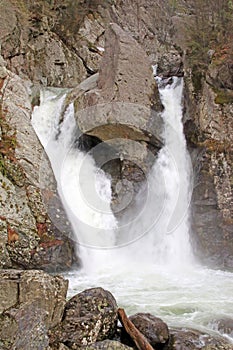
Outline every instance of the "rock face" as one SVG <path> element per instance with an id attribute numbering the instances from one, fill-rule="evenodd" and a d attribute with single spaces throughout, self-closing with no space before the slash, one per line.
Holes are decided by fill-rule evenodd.
<path id="1" fill-rule="evenodd" d="M 193 231 L 194 233 L 193 239 L 196 250 L 196 254 L 207 263 L 227 268 L 233 268 L 233 243 L 232 239 L 233 225 L 232 219 L 233 215 L 233 199 L 232 182 L 233 174 L 232 170 L 233 154 L 232 150 L 233 110 L 233 101 L 227 99 L 231 91 L 219 88 L 219 82 L 217 77 L 214 81 L 214 74 L 218 77 L 217 73 L 212 70 L 222 69 L 213 61 L 205 76 L 200 83 L 200 90 L 195 93 L 195 76 L 193 72 L 191 76 L 186 77 L 188 103 L 187 110 L 187 118 L 185 124 L 185 129 L 194 168 L 194 182 L 192 220 Z"/>
<path id="2" fill-rule="evenodd" d="M 23 80 L 13 73 L 6 71 L 6 78 L 1 80 L 0 126 L 1 130 L 0 151 L 0 225 L 0 246 L 1 252 L 0 267 L 5 268 L 15 267 L 26 268 L 40 267 L 46 270 L 55 271 L 70 267 L 74 259 L 74 250 L 72 242 L 69 238 L 72 232 L 70 227 L 66 225 L 67 220 L 56 191 L 56 187 L 51 168 L 40 143 L 35 134 L 30 122 L 32 107 L 30 102 L 31 96 L 31 82 Z M 57 228 L 53 219 L 59 210 L 62 224 Z M 41 179 L 46 177 L 50 178 L 50 186 L 43 186 Z"/>
<path id="3" fill-rule="evenodd" d="M 61 320 L 63 314 L 68 284 L 66 280 L 59 276 L 51 276 L 41 271 L 0 270 L 0 282 L 1 286 L 0 291 L 1 300 L 0 305 L 0 343 L 1 349 L 39 349 L 43 350 L 48 346 L 49 342 L 47 333 L 49 329 L 57 325 Z"/>
<path id="4" fill-rule="evenodd" d="M 61 342 L 64 343 L 73 349 L 77 349 L 82 346 L 92 344 L 99 341 L 113 337 L 116 331 L 117 313 L 117 305 L 115 300 L 111 293 L 101 288 L 92 288 L 78 294 L 69 300 L 66 305 L 63 319 L 60 325 L 52 331 L 50 338 L 50 343 L 57 343 Z"/>
<path id="5" fill-rule="evenodd" d="M 161 346 L 165 344 L 168 340 L 169 338 L 169 331 L 167 325 L 161 319 L 156 317 L 151 314 L 147 313 L 139 313 L 130 317 L 130 319 L 140 332 L 147 338 L 151 345 L 155 348 L 160 345 Z"/>
<path id="6" fill-rule="evenodd" d="M 8 64 L 9 69 L 23 78 L 30 79 L 37 85 L 67 86 L 70 87 L 74 86 L 84 78 L 86 77 L 86 71 L 81 60 L 76 53 L 71 51 L 52 30 L 54 26 L 55 17 L 59 11 L 51 8 L 47 2 L 39 1 L 32 2 L 12 1 L 7 1 L 3 0 L 0 5 L 0 39 L 3 55 Z"/>

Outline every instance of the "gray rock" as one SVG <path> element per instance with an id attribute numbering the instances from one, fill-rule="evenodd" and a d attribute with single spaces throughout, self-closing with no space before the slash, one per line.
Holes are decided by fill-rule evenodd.
<path id="1" fill-rule="evenodd" d="M 16 267 L 33 268 L 40 267 L 47 270 L 54 271 L 70 267 L 74 259 L 74 252 L 73 245 L 69 237 L 72 231 L 67 223 L 67 219 L 56 191 L 56 185 L 50 164 L 34 131 L 31 124 L 31 115 L 32 109 L 30 101 L 31 83 L 23 80 L 16 75 L 8 71 L 6 79 L 1 84 L 1 115 L 0 124 L 1 128 L 0 153 L 0 246 L 2 253 L 0 259 L 0 266 L 4 268 Z M 59 226 L 56 218 L 57 210 L 59 210 Z"/>
<path id="2" fill-rule="evenodd" d="M 232 336 L 233 336 L 233 318 L 220 318 L 222 319 L 215 320 L 210 323 L 213 324 L 215 329 L 217 329 L 220 333 L 225 334 Z"/>
<path id="3" fill-rule="evenodd" d="M 198 349 L 207 350 L 216 350 L 214 349 L 231 350 L 233 345 L 222 338 L 218 337 L 214 337 L 196 330 L 187 329 L 183 328 L 179 329 L 170 329 L 170 335 L 168 344 L 165 345 L 164 350 L 200 350 Z"/>
<path id="4" fill-rule="evenodd" d="M 50 343 L 64 343 L 73 349 L 78 349 L 78 347 L 85 345 L 89 345 L 102 340 L 109 338 L 111 339 L 116 331 L 117 315 L 117 305 L 115 300 L 111 293 L 101 288 L 92 288 L 78 294 L 69 300 L 66 305 L 64 315 L 61 324 L 52 331 L 50 337 Z"/>
<path id="5" fill-rule="evenodd" d="M 161 105 L 156 84 L 152 73 L 152 69 L 148 58 L 142 47 L 126 32 L 112 22 L 106 33 L 105 51 L 100 65 L 99 74 L 88 79 L 72 92 L 67 101 L 74 100 L 76 120 L 81 133 L 102 141 L 102 144 L 98 144 L 92 152 L 93 157 L 98 165 L 111 176 L 113 197 L 112 208 L 117 216 L 125 212 L 137 193 L 155 159 L 158 151 L 162 145 L 162 120 L 160 116 Z M 100 163 L 100 155 L 104 156 Z M 116 164 L 119 172 L 115 171 Z M 107 152 L 105 146 L 109 146 Z"/>
<path id="6" fill-rule="evenodd" d="M 232 220 L 233 214 L 232 208 L 233 196 L 231 181 L 233 175 L 232 158 L 232 122 L 233 110 L 231 102 L 222 105 L 216 104 L 216 95 L 212 86 L 203 79 L 198 96 L 194 94 L 193 79 L 187 74 L 186 81 L 186 107 L 188 114 L 185 124 L 185 133 L 187 138 L 194 170 L 194 184 L 192 200 L 192 229 L 193 235 L 192 239 L 197 256 L 208 265 L 232 269 L 233 265 L 233 242 L 232 238 L 233 226 Z M 191 75 L 195 75 L 194 71 Z"/>
<path id="7" fill-rule="evenodd" d="M 114 23 L 109 28 L 106 34 L 106 42 L 104 55 L 101 64 L 96 88 L 88 91 L 75 100 L 76 118 L 81 132 L 95 136 L 104 141 L 116 137 L 128 138 L 132 140 L 140 140 L 149 141 L 152 136 L 156 139 L 159 145 L 161 145 L 161 133 L 162 122 L 158 115 L 152 117 L 151 112 L 152 105 L 156 106 L 161 111 L 161 106 L 156 85 L 152 74 L 152 70 L 148 58 L 143 50 L 134 39 Z"/>
<path id="8" fill-rule="evenodd" d="M 151 314 L 147 313 L 137 313 L 137 314 L 130 316 L 130 319 L 136 327 L 148 340 L 152 346 L 156 348 L 159 345 L 164 344 L 168 341 L 169 337 L 169 332 L 168 327 L 165 322 L 163 322 L 160 318 L 156 317 Z"/>
<path id="9" fill-rule="evenodd" d="M 49 345 L 48 330 L 56 325 L 61 321 L 64 309 L 67 290 L 69 283 L 60 276 L 51 276 L 41 271 L 31 270 L 32 271 L 10 270 L 0 270 L 0 344 L 4 344 L 5 349 L 30 350 L 34 349 L 43 350 Z"/>
<path id="10" fill-rule="evenodd" d="M 2 46 L 2 54 L 12 72 L 16 73 L 22 78 L 27 79 L 31 79 L 35 84 L 44 85 L 68 87 L 72 87 L 83 80 L 86 76 L 86 70 L 80 57 L 66 46 L 60 38 L 51 30 L 54 25 L 54 20 L 57 16 L 58 8 L 56 11 L 50 3 L 50 5 L 42 1 L 21 3 L 12 4 L 4 0 L 0 3 L 0 39 Z M 4 73 L 4 68 L 0 72 Z"/>
<path id="11" fill-rule="evenodd" d="M 4 313 L 0 320 L 0 338 L 2 342 L 10 346 L 10 349 L 21 350 L 27 349 L 30 350 L 38 349 L 39 350 L 44 350 L 49 343 L 49 339 L 47 333 L 47 328 L 45 324 L 46 311 L 37 306 L 37 300 L 26 303 L 20 306 L 16 309 L 12 308 Z"/>
<path id="12" fill-rule="evenodd" d="M 122 350 L 132 349 L 132 348 L 120 343 L 121 342 L 116 341 L 106 340 L 104 341 L 95 343 L 95 344 L 88 346 L 82 349 L 89 350 L 93 350 L 97 349 L 102 350 Z"/>

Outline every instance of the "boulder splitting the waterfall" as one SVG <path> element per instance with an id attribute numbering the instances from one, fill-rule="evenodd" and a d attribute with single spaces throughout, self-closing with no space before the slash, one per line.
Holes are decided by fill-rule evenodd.
<path id="1" fill-rule="evenodd" d="M 126 138 L 137 141 L 149 143 L 157 149 L 161 147 L 162 141 L 161 137 L 162 125 L 162 120 L 156 112 L 160 112 L 162 108 L 159 97 L 158 90 L 152 72 L 149 60 L 143 49 L 129 34 L 125 32 L 116 24 L 111 24 L 106 33 L 106 42 L 104 55 L 100 65 L 99 75 L 96 78 L 96 86 L 90 85 L 89 89 L 75 99 L 76 120 L 82 133 L 97 137 L 102 141 L 117 138 Z"/>
<path id="2" fill-rule="evenodd" d="M 151 166 L 155 162 L 155 157 L 162 145 L 162 130 L 163 124 L 160 114 L 162 108 L 156 83 L 154 79 L 149 59 L 141 46 L 126 32 L 114 23 L 109 26 L 105 36 L 106 40 L 104 56 L 100 64 L 99 74 L 89 79 L 73 90 L 67 100 L 74 100 L 76 120 L 81 133 L 97 139 L 99 143 L 104 142 L 105 146 L 98 146 L 97 158 L 101 153 L 105 155 L 101 162 L 97 161 L 98 165 L 112 176 L 113 203 L 113 210 L 118 211 L 126 195 L 132 192 L 127 184 L 133 184 L 135 194 L 139 188 L 138 183 L 144 181 Z M 121 194 L 117 189 L 117 183 L 121 180 Z M 116 172 L 116 160 L 119 164 L 119 172 Z M 105 151 L 108 144 L 109 150 Z"/>

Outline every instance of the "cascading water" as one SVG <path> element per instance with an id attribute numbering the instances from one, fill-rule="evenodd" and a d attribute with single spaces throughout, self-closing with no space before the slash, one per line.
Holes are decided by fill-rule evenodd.
<path id="1" fill-rule="evenodd" d="M 211 270 L 198 266 L 194 261 L 189 239 L 189 225 L 188 216 L 192 174 L 183 133 L 182 118 L 182 95 L 183 81 L 175 77 L 172 84 L 160 88 L 161 99 L 165 108 L 163 115 L 165 126 L 164 135 L 165 145 L 160 152 L 147 180 L 147 198 L 141 209 L 140 192 L 137 197 L 135 205 L 140 209 L 136 217 L 123 217 L 118 223 L 110 209 L 111 195 L 110 181 L 104 173 L 97 168 L 91 156 L 83 153 L 75 147 L 78 134 L 73 114 L 72 104 L 67 111 L 63 122 L 59 124 L 61 107 L 65 97 L 63 92 L 46 91 L 41 93 L 41 106 L 34 110 L 32 123 L 50 159 L 57 181 L 59 193 L 78 239 L 80 252 L 84 267 L 81 271 L 73 271 L 66 275 L 70 281 L 70 296 L 89 287 L 100 286 L 109 290 L 114 294 L 120 306 L 125 307 L 128 313 L 141 312 L 150 312 L 162 318 L 171 325 L 192 327 L 202 330 L 214 329 L 215 320 L 226 317 L 231 317 L 233 310 L 232 294 L 233 296 L 232 274 L 228 272 Z"/>

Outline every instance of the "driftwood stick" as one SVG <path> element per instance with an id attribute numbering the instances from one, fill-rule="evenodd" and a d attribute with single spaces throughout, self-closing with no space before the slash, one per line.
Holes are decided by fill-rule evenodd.
<path id="1" fill-rule="evenodd" d="M 153 348 L 145 337 L 135 326 L 129 319 L 126 314 L 124 310 L 124 309 L 119 308 L 118 311 L 118 316 L 121 323 L 125 330 L 129 335 L 137 346 L 138 350 L 154 350 Z"/>

